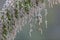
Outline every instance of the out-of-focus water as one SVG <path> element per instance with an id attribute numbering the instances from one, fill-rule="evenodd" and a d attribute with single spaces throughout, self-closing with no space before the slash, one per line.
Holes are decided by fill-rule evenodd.
<path id="1" fill-rule="evenodd" d="M 46 33 L 47 37 L 46 36 L 47 40 L 60 40 L 60 10 L 59 12 L 60 8 L 60 5 L 55 5 L 55 7 L 50 9 L 48 9 L 49 14 L 48 15 L 48 28 Z"/>

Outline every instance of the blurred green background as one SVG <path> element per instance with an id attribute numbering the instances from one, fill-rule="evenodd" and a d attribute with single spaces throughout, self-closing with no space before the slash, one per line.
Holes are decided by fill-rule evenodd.
<path id="1" fill-rule="evenodd" d="M 54 8 L 49 8 L 47 7 L 48 10 L 48 16 L 47 16 L 47 20 L 48 20 L 48 28 L 46 30 L 44 22 L 45 19 L 44 19 L 44 9 L 42 13 L 43 16 L 43 25 L 42 26 L 43 26 L 43 34 L 41 35 L 41 33 L 40 32 L 36 30 L 38 28 L 37 24 L 36 25 L 34 24 L 34 27 L 33 28 L 35 31 L 32 32 L 32 37 L 29 36 L 29 30 L 30 28 L 29 28 L 29 24 L 25 25 L 25 27 L 23 28 L 23 31 L 20 31 L 19 33 L 17 33 L 15 40 L 60 40 L 60 4 L 57 5 L 54 5 Z M 0 0 L 0 11 L 5 1 L 5 0 Z M 37 27 L 36 27 L 37 26 Z"/>

